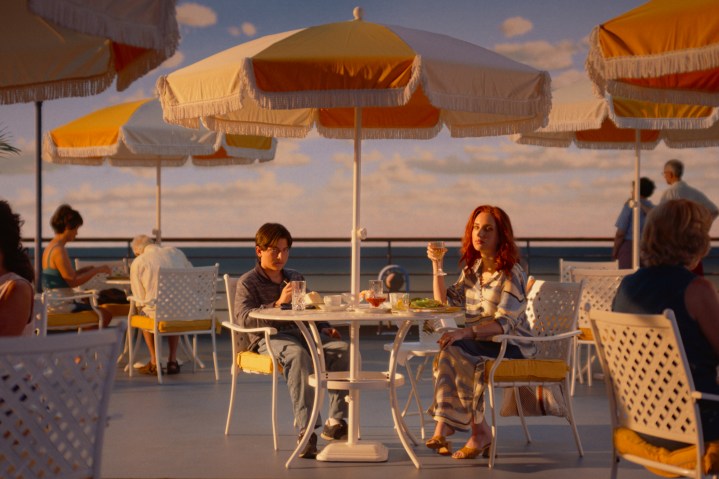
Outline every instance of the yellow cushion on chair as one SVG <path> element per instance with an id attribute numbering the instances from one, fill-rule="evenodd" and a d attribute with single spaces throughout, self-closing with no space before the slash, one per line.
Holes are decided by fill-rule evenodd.
<path id="1" fill-rule="evenodd" d="M 158 321 L 158 332 L 163 333 L 182 332 L 202 330 L 209 330 L 211 326 L 211 320 L 172 321 Z M 149 317 L 141 315 L 135 315 L 131 317 L 130 323 L 132 327 L 143 329 L 151 331 L 154 329 L 154 320 Z"/>
<path id="2" fill-rule="evenodd" d="M 592 328 L 584 328 L 580 327 L 581 334 L 577 337 L 579 341 L 580 340 L 589 341 L 593 341 L 594 339 L 593 333 L 591 329 Z"/>
<path id="3" fill-rule="evenodd" d="M 269 355 L 256 353 L 251 351 L 245 351 L 237 354 L 237 363 L 238 367 L 244 370 L 266 374 L 271 374 L 273 370 L 273 363 L 271 358 Z"/>
<path id="4" fill-rule="evenodd" d="M 671 451 L 663 447 L 653 445 L 632 430 L 620 427 L 614 430 L 613 435 L 614 444 L 618 452 L 622 454 L 628 454 L 674 466 L 689 469 L 694 469 L 696 465 L 696 446 L 689 446 Z M 719 441 L 705 442 L 705 454 L 703 460 L 703 468 L 704 474 L 717 474 L 719 470 Z M 680 477 L 679 475 L 657 469 L 645 467 L 652 472 L 665 477 Z"/>
<path id="5" fill-rule="evenodd" d="M 99 324 L 99 319 L 97 314 L 93 311 L 80 311 L 82 312 L 70 313 L 63 313 L 47 314 L 47 322 L 48 328 L 65 327 L 77 327 L 94 323 L 95 325 Z"/>
<path id="6" fill-rule="evenodd" d="M 559 381 L 564 379 L 569 368 L 566 362 L 562 360 L 544 360 L 522 359 L 513 359 L 502 362 L 495 373 L 494 380 L 497 382 L 520 381 Z M 491 360 L 485 362 L 485 377 L 489 377 L 490 370 L 493 366 L 495 361 Z"/>

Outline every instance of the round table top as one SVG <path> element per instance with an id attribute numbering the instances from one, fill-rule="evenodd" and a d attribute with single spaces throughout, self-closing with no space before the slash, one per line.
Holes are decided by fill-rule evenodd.
<path id="1" fill-rule="evenodd" d="M 419 321 L 436 318 L 463 315 L 465 311 L 439 312 L 422 312 L 418 313 L 404 312 L 393 312 L 389 309 L 385 308 L 372 309 L 368 308 L 362 308 L 351 310 L 332 311 L 316 309 L 307 309 L 299 311 L 291 310 L 284 310 L 277 308 L 267 308 L 252 311 L 249 315 L 253 318 L 266 320 L 285 321 L 295 321 L 300 320 L 314 322 L 350 321 L 363 322 L 371 322 L 393 320 L 414 320 Z"/>

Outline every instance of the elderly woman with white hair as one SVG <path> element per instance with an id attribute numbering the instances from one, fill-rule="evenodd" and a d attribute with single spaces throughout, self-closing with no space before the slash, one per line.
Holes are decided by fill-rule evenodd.
<path id="1" fill-rule="evenodd" d="M 138 303 L 143 304 L 139 313 L 149 317 L 154 317 L 155 311 L 153 301 L 157 295 L 159 272 L 159 268 L 191 268 L 192 265 L 181 250 L 173 247 L 163 247 L 154 243 L 152 239 L 145 235 L 139 235 L 132 239 L 131 246 L 134 253 L 137 257 L 132 263 L 130 270 L 130 277 L 132 294 Z M 150 362 L 137 370 L 140 374 L 157 375 L 157 361 L 153 334 L 143 330 L 144 338 L 150 352 Z M 169 344 L 169 354 L 165 373 L 171 375 L 180 373 L 180 366 L 176 359 L 176 353 L 179 340 L 179 336 L 169 336 L 168 340 Z"/>

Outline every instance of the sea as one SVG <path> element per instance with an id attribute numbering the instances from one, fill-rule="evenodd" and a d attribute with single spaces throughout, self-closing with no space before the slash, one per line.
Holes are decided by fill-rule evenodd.
<path id="1" fill-rule="evenodd" d="M 295 244 L 292 248 L 287 267 L 301 272 L 306 278 L 308 291 L 319 291 L 322 295 L 350 291 L 351 250 L 349 245 L 317 246 L 306 246 Z M 426 246 L 362 246 L 360 253 L 361 288 L 366 289 L 369 279 L 375 279 L 382 268 L 389 264 L 398 264 L 408 272 L 410 294 L 420 296 L 432 295 L 432 271 L 430 263 L 426 256 Z M 524 269 L 537 279 L 559 280 L 559 259 L 579 261 L 611 261 L 611 246 L 533 246 L 520 249 Z M 181 248 L 195 267 L 219 264 L 220 274 L 239 275 L 253 268 L 255 264 L 255 248 L 248 245 L 232 246 L 189 246 L 172 244 Z M 70 245 L 68 249 L 71 259 L 79 258 L 85 260 L 105 261 L 133 257 L 128 247 L 104 246 L 78 246 Z M 449 251 L 444 261 L 444 270 L 448 273 L 447 280 L 448 284 L 457 278 L 459 271 L 459 244 L 454 245 L 448 244 Z M 719 287 L 719 248 L 715 247 L 704 261 L 705 274 Z"/>

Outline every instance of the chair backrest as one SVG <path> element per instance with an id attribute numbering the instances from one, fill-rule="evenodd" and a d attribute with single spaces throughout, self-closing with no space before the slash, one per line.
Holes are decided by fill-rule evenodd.
<path id="1" fill-rule="evenodd" d="M 527 318 L 534 336 L 540 337 L 560 334 L 576 330 L 582 289 L 582 285 L 578 283 L 566 283 L 537 280 L 527 295 Z M 568 362 L 571 354 L 573 341 L 569 339 L 565 341 L 549 341 L 536 343 L 537 349 L 536 359 L 562 359 Z"/>
<path id="2" fill-rule="evenodd" d="M 618 264 L 618 260 L 608 261 L 568 261 L 561 258 L 559 259 L 560 277 L 560 282 L 572 282 L 570 274 L 570 270 L 574 268 L 585 269 L 615 270 L 619 268 Z"/>
<path id="3" fill-rule="evenodd" d="M 11 478 L 29 477 L 100 478 L 103 440 L 110 394 L 116 370 L 116 362 L 124 335 L 124 324 L 119 327 L 80 334 L 60 334 L 48 337 L 0 338 L 0 378 L 1 383 L 0 420 L 0 469 L 2 477 Z"/>
<path id="4" fill-rule="evenodd" d="M 229 316 L 229 321 L 234 324 L 237 324 L 234 314 L 234 303 L 237 286 L 239 279 L 238 277 L 233 277 L 228 274 L 224 275 L 225 288 L 227 299 L 227 304 Z M 233 345 L 233 350 L 235 354 L 241 352 L 248 351 L 250 342 L 249 337 L 246 333 L 244 333 L 233 331 L 234 344 Z"/>
<path id="5" fill-rule="evenodd" d="M 111 276 L 129 276 L 129 269 L 127 269 L 127 264 L 123 259 L 112 261 L 94 261 L 78 259 L 76 257 L 75 262 L 75 269 L 79 269 L 90 265 L 94 266 L 107 265 L 112 269 Z M 97 274 L 87 282 L 79 286 L 80 289 L 85 290 L 100 290 L 112 287 L 105 282 L 107 275 L 101 274 Z"/>
<path id="6" fill-rule="evenodd" d="M 600 361 L 605 374 L 613 427 L 623 427 L 656 437 L 697 445 L 702 434 L 697 403 L 691 397 L 694 386 L 673 312 L 667 309 L 661 315 L 642 315 L 591 310 L 590 315 L 592 328 Z"/>
<path id="7" fill-rule="evenodd" d="M 583 282 L 581 305 L 579 319 L 579 326 L 589 328 L 589 313 L 586 307 L 588 305 L 591 310 L 610 311 L 612 303 L 619 285 L 625 276 L 636 271 L 632 269 L 603 270 L 593 269 L 587 269 L 571 268 L 570 275 L 573 282 Z"/>
<path id="8" fill-rule="evenodd" d="M 216 292 L 216 283 L 219 264 L 213 266 L 188 268 L 159 268 L 155 320 L 193 320 L 212 319 L 215 311 L 214 307 Z"/>
<path id="9" fill-rule="evenodd" d="M 377 279 L 382 280 L 385 290 L 389 289 L 386 283 L 386 279 L 391 273 L 400 274 L 403 280 L 403 286 L 404 292 L 409 293 L 410 291 L 410 279 L 408 271 L 403 267 L 399 265 L 395 264 L 389 264 L 382 268 L 379 273 Z"/>

